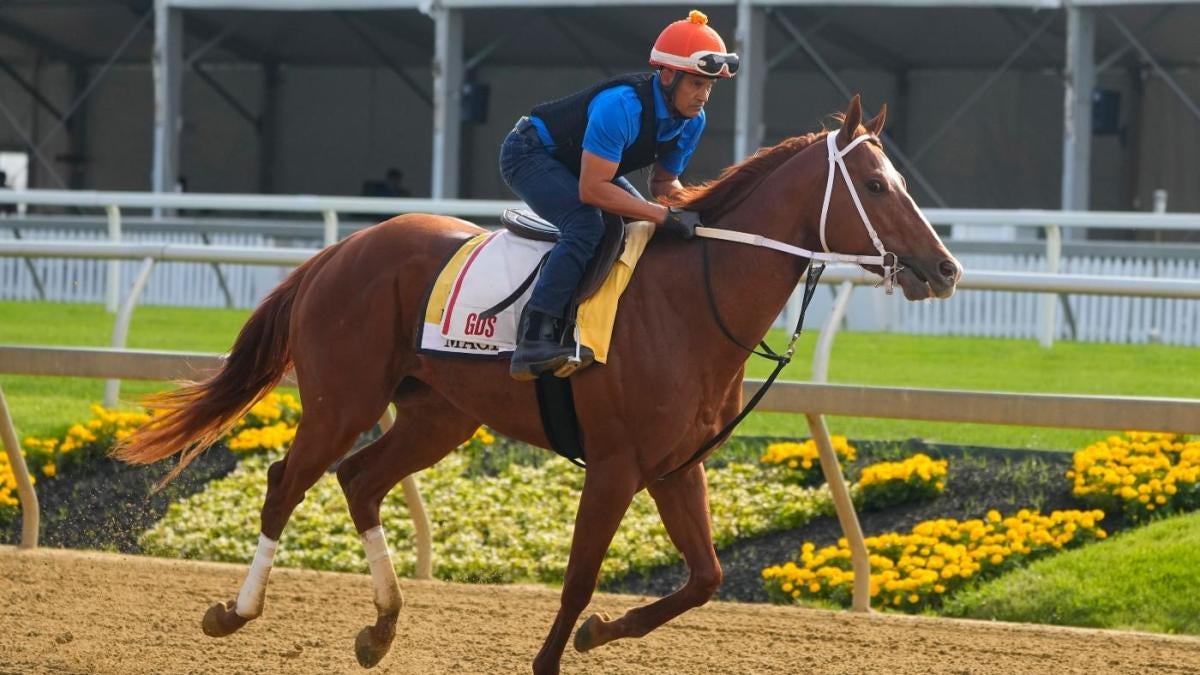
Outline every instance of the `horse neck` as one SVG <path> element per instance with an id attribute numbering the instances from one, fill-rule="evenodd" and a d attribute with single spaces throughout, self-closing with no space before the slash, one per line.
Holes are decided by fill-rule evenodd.
<path id="1" fill-rule="evenodd" d="M 764 337 L 787 302 L 809 263 L 806 259 L 765 248 L 736 243 L 708 240 L 710 269 L 709 274 L 714 299 L 723 322 L 742 345 L 753 346 Z M 812 250 L 819 249 L 819 211 L 824 192 L 823 156 L 810 146 L 782 165 L 750 189 L 750 193 L 734 208 L 722 215 L 712 226 L 753 233 Z"/>

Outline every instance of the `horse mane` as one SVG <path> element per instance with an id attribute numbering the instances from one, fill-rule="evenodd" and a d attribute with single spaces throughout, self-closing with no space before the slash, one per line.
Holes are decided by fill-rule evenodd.
<path id="1" fill-rule="evenodd" d="M 783 163 L 817 141 L 824 140 L 827 135 L 835 130 L 823 129 L 820 131 L 788 138 L 773 146 L 762 148 L 740 162 L 724 169 L 717 178 L 698 184 L 686 187 L 660 200 L 665 205 L 696 211 L 710 218 L 716 210 L 725 211 L 734 207 L 750 194 L 749 188 L 755 185 Z M 845 117 L 841 112 L 831 116 L 834 122 L 843 122 Z"/>

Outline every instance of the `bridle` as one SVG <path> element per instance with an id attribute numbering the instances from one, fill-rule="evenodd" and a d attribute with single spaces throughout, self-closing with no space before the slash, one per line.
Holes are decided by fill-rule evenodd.
<path id="1" fill-rule="evenodd" d="M 889 296 L 894 290 L 894 279 L 901 269 L 896 254 L 887 251 L 871 222 L 856 191 L 844 159 L 846 155 L 863 142 L 870 140 L 879 141 L 874 134 L 861 134 L 841 149 L 837 149 L 837 133 L 829 132 L 826 142 L 828 153 L 829 169 L 821 212 L 819 233 L 823 252 L 817 252 L 759 235 L 733 230 L 705 227 L 696 227 L 696 236 L 740 243 L 766 248 L 823 263 L 834 262 L 880 266 L 883 271 L 882 285 Z M 840 170 L 856 208 L 872 242 L 879 254 L 874 256 L 836 253 L 829 251 L 826 235 L 829 207 L 832 199 L 835 177 Z"/>
<path id="2" fill-rule="evenodd" d="M 882 283 L 887 294 L 893 294 L 895 276 L 902 268 L 895 254 L 887 251 L 871 222 L 857 194 L 844 159 L 847 154 L 863 142 L 878 139 L 873 133 L 856 137 L 842 149 L 837 149 L 836 132 L 827 134 L 829 170 L 820 218 L 820 240 L 824 252 L 816 252 L 759 235 L 733 230 L 700 226 L 695 229 L 696 236 L 758 246 L 809 259 L 816 263 L 808 266 L 802 303 L 796 326 L 785 350 L 777 354 L 764 340 L 759 344 L 763 351 L 757 351 L 741 343 L 726 326 L 717 307 L 712 288 L 707 246 L 702 246 L 703 275 L 709 307 L 720 329 L 728 339 L 744 350 L 776 362 L 775 369 L 737 415 L 686 461 L 659 478 L 663 480 L 702 459 L 713 448 L 723 441 L 744 418 L 754 409 L 792 357 L 803 326 L 805 315 L 826 263 L 837 262 L 880 266 L 883 271 Z M 865 228 L 879 256 L 834 253 L 829 250 L 826 237 L 826 225 L 837 171 L 841 173 Z"/>

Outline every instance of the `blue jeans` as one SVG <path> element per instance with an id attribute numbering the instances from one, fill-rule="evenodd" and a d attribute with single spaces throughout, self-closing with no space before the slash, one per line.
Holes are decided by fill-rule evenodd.
<path id="1" fill-rule="evenodd" d="M 562 163 L 550 155 L 531 128 L 526 131 L 512 130 L 505 139 L 500 151 L 500 169 L 503 179 L 516 195 L 540 216 L 558 227 L 561 232 L 559 240 L 550 253 L 532 293 L 528 307 L 554 317 L 563 318 L 587 267 L 602 239 L 605 229 L 601 211 L 596 207 L 581 202 L 579 198 L 579 179 Z M 641 199 L 640 193 L 624 177 L 617 177 L 613 182 Z"/>

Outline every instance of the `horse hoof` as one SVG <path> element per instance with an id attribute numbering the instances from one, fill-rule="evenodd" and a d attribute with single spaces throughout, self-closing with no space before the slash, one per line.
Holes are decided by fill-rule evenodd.
<path id="1" fill-rule="evenodd" d="M 593 614 L 584 622 L 576 632 L 573 643 L 576 650 L 581 653 L 603 645 L 607 640 L 602 640 L 599 634 L 601 625 L 608 621 L 607 615 Z"/>
<path id="2" fill-rule="evenodd" d="M 203 632 L 210 637 L 222 637 L 230 635 L 244 626 L 249 620 L 235 613 L 236 601 L 215 604 L 207 610 L 202 621 Z"/>
<path id="3" fill-rule="evenodd" d="M 371 668 L 378 664 L 389 651 L 395 633 L 382 640 L 378 638 L 375 626 L 366 626 L 356 635 L 355 646 L 355 655 L 360 665 L 364 668 Z"/>

